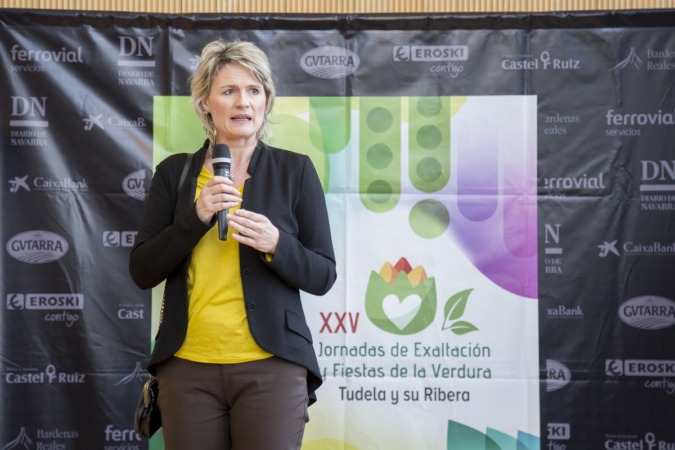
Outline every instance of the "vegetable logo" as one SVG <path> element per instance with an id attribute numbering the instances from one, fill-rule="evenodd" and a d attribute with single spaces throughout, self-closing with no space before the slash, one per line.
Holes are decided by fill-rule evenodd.
<path id="1" fill-rule="evenodd" d="M 417 333 L 428 327 L 433 322 L 437 308 L 437 297 L 435 281 L 433 277 L 429 278 L 421 264 L 413 269 L 405 258 L 401 258 L 394 266 L 387 262 L 382 267 L 379 272 L 371 272 L 366 295 L 366 314 L 373 324 L 384 331 L 399 335 L 408 335 Z M 444 320 L 442 330 L 450 329 L 455 334 L 461 335 L 478 329 L 469 322 L 456 320 L 463 315 L 471 289 L 457 293 L 449 298 L 444 307 Z"/>

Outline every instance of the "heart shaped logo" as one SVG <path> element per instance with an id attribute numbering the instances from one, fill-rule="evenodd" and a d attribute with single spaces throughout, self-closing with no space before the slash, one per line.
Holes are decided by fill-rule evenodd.
<path id="1" fill-rule="evenodd" d="M 420 309 L 422 302 L 420 295 L 413 294 L 409 295 L 402 300 L 400 300 L 395 294 L 388 294 L 383 300 L 382 305 L 382 309 L 387 317 L 399 330 L 403 330 L 416 316 Z"/>

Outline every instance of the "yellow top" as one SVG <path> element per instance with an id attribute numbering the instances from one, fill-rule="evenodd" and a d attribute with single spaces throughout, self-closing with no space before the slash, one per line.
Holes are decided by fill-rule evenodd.
<path id="1" fill-rule="evenodd" d="M 243 290 L 240 273 L 239 243 L 231 238 L 232 228 L 228 228 L 228 239 L 222 242 L 218 236 L 218 226 L 213 226 L 193 249 L 188 274 L 188 327 L 185 341 L 175 356 L 195 362 L 224 364 L 245 362 L 263 359 L 272 356 L 257 345 L 249 329 L 243 295 Z M 196 199 L 206 183 L 213 175 L 203 166 L 197 181 Z M 243 186 L 239 189 L 243 194 Z"/>

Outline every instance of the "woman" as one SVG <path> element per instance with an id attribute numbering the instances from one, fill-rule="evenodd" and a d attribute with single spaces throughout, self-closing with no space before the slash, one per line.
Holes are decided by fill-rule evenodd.
<path id="1" fill-rule="evenodd" d="M 131 278 L 144 290 L 166 280 L 162 320 L 147 370 L 156 375 L 159 385 L 158 405 L 161 412 L 166 450 L 265 450 L 300 449 L 309 404 L 315 401 L 314 391 L 321 385 L 320 372 L 300 300 L 300 290 L 323 296 L 336 280 L 335 260 L 323 190 L 309 157 L 269 146 L 260 139 L 268 133 L 269 119 L 276 96 L 267 56 L 252 43 L 214 41 L 206 46 L 190 82 L 193 104 L 209 138 L 193 156 L 185 183 L 177 193 L 179 180 L 187 155 L 171 155 L 157 166 L 145 212 L 130 259 Z M 231 179 L 213 175 L 212 154 L 215 144 L 228 144 L 231 154 Z M 218 239 L 217 212 L 227 208 L 228 234 L 226 241 Z"/>

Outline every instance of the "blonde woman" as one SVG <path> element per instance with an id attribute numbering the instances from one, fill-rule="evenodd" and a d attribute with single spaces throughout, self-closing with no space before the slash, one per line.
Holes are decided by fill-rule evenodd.
<path id="1" fill-rule="evenodd" d="M 275 97 L 275 89 L 267 56 L 253 43 L 215 41 L 206 45 L 190 82 L 194 107 L 208 136 L 203 146 L 194 153 L 185 182 L 177 193 L 186 154 L 172 155 L 157 166 L 144 214 L 130 260 L 130 273 L 138 286 L 147 290 L 166 280 L 162 321 L 147 369 L 156 376 L 159 386 L 158 405 L 161 413 L 166 450 L 282 450 L 300 449 L 308 407 L 316 398 L 314 393 L 321 383 L 320 372 L 300 299 L 300 291 L 323 296 L 336 281 L 335 261 L 324 195 L 316 170 L 307 156 L 271 147 L 264 142 Z M 212 153 L 215 144 L 228 144 L 231 154 L 231 177 L 213 176 Z M 224 241 L 218 238 L 217 212 L 227 209 L 228 235 Z"/>

